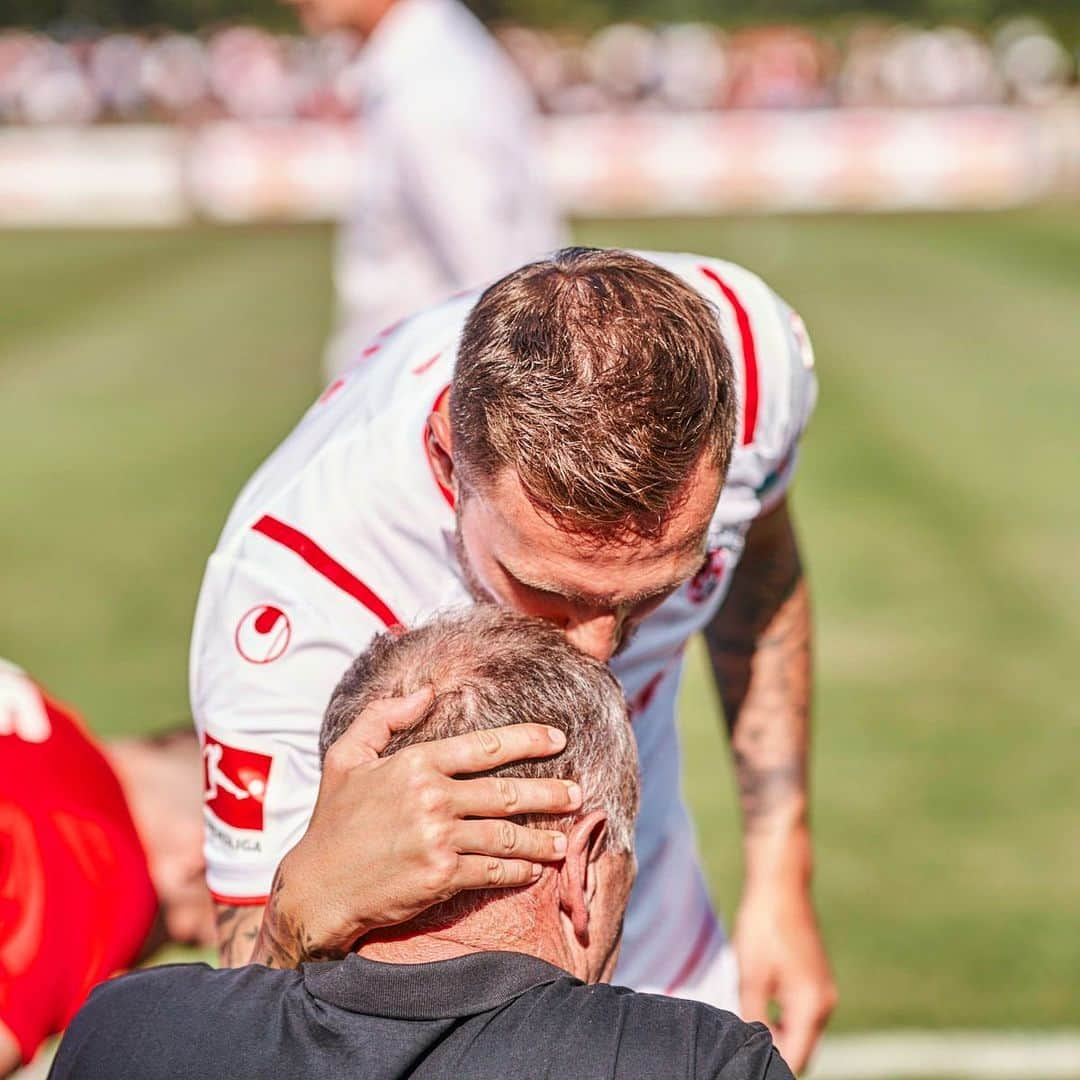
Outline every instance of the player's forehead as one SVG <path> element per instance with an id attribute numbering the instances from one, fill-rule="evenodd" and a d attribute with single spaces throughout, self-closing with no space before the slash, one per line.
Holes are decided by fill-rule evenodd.
<path id="1" fill-rule="evenodd" d="M 474 504 L 478 527 L 469 532 L 485 547 L 487 555 L 505 572 L 527 586 L 578 602 L 611 607 L 643 600 L 673 587 L 693 574 L 703 558 L 712 505 L 679 508 L 657 538 L 626 536 L 605 540 L 561 528 L 534 508 L 510 473 L 505 472 L 492 483 L 470 494 L 464 505 Z"/>

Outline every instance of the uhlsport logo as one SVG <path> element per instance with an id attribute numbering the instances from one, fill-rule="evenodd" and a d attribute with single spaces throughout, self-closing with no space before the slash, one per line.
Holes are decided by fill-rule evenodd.
<path id="1" fill-rule="evenodd" d="M 726 552 L 721 549 L 709 551 L 701 568 L 690 582 L 688 588 L 688 592 L 690 600 L 697 604 L 703 603 L 711 597 L 723 578 L 726 561 Z"/>
<path id="2" fill-rule="evenodd" d="M 274 605 L 264 604 L 249 609 L 241 618 L 234 634 L 235 647 L 243 659 L 254 664 L 267 664 L 279 659 L 287 649 L 291 638 L 291 623 L 284 611 Z"/>
<path id="3" fill-rule="evenodd" d="M 263 807 L 273 759 L 270 755 L 229 746 L 206 733 L 203 746 L 204 782 L 204 802 L 221 822 L 234 828 L 259 831 L 263 829 L 264 821 Z"/>

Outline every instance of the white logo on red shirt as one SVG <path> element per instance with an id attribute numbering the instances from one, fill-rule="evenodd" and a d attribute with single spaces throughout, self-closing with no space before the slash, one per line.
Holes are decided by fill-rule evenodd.
<path id="1" fill-rule="evenodd" d="M 13 735 L 28 742 L 39 743 L 46 741 L 51 733 L 51 726 L 45 706 L 40 693 L 28 677 L 17 668 L 0 661 L 0 735 Z"/>
<path id="2" fill-rule="evenodd" d="M 245 613 L 237 625 L 234 637 L 235 647 L 242 658 L 253 664 L 267 664 L 280 658 L 287 649 L 291 636 L 291 623 L 284 611 L 272 605 L 258 605 Z"/>
<path id="3" fill-rule="evenodd" d="M 239 829 L 262 831 L 264 823 L 263 806 L 273 758 L 269 755 L 228 746 L 206 733 L 203 745 L 204 783 L 204 802 L 223 823 Z"/>

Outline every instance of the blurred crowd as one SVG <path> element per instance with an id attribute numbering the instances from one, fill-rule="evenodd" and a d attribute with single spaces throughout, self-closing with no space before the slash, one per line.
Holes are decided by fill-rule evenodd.
<path id="1" fill-rule="evenodd" d="M 529 79 L 543 111 L 562 114 L 619 110 L 693 110 L 854 106 L 956 106 L 1005 103 L 1044 104 L 1077 93 L 1077 59 L 1040 21 L 1018 18 L 985 35 L 954 26 L 925 29 L 872 23 L 856 28 L 840 41 L 801 27 L 768 27 L 728 33 L 700 23 L 651 28 L 630 24 L 613 24 L 588 37 L 516 27 L 500 29 L 498 36 Z M 166 120 L 190 124 L 227 117 L 247 121 L 306 118 L 341 121 L 355 116 L 364 67 L 358 41 L 345 33 L 316 38 L 273 34 L 251 26 L 233 26 L 197 36 L 177 33 L 111 33 L 68 30 L 52 35 L 0 29 L 0 124 L 84 124 L 101 121 Z"/>

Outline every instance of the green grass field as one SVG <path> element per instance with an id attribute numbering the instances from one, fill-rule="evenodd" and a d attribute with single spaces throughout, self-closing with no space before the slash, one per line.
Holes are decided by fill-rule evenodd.
<path id="1" fill-rule="evenodd" d="M 759 271 L 802 312 L 815 339 L 823 388 L 795 498 L 815 587 L 819 631 L 815 792 L 819 902 L 843 996 L 835 1028 L 1069 1025 L 1080 1017 L 1080 813 L 1078 809 L 1080 552 L 1080 209 L 1060 209 L 992 216 L 779 219 L 587 224 L 578 229 L 586 242 L 694 250 L 730 257 Z M 318 356 L 330 315 L 329 231 L 313 227 L 137 233 L 0 233 L 0 647 L 111 734 L 173 723 L 186 714 L 186 646 L 202 565 L 237 489 L 319 389 Z M 700 654 L 694 655 L 685 689 L 683 717 L 690 791 L 716 896 L 729 911 L 738 888 L 739 860 L 731 779 Z"/>

